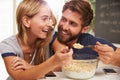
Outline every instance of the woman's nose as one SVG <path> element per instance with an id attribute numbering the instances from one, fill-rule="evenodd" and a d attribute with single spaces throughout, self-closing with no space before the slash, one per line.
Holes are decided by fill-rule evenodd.
<path id="1" fill-rule="evenodd" d="M 50 20 L 49 18 L 48 25 L 52 26 L 53 22 L 51 18 Z"/>
<path id="2" fill-rule="evenodd" d="M 51 19 L 50 18 L 47 22 L 48 27 L 49 26 L 52 26 L 53 23 Z"/>
<path id="3" fill-rule="evenodd" d="M 54 28 L 52 19 L 49 19 L 47 23 L 47 26 L 51 27 L 53 29 Z"/>

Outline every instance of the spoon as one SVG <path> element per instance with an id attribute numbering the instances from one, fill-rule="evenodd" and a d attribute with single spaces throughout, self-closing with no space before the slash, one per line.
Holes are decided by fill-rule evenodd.
<path id="1" fill-rule="evenodd" d="M 88 48 L 94 48 L 95 45 L 86 45 L 88 46 L 76 47 L 72 47 L 77 49 Z"/>
<path id="2" fill-rule="evenodd" d="M 86 45 L 88 46 L 83 46 L 89 48 L 94 48 L 95 45 Z"/>

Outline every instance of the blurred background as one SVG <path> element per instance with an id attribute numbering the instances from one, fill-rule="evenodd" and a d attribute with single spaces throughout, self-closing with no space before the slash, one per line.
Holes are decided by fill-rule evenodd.
<path id="1" fill-rule="evenodd" d="M 90 26 L 89 33 L 96 36 L 105 38 L 106 39 L 112 42 L 117 46 L 120 47 L 120 38 L 118 37 L 120 34 L 120 21 L 119 23 L 120 15 L 120 9 L 119 11 L 120 5 L 120 0 L 103 0 L 105 1 L 101 0 L 88 0 L 86 1 L 90 1 L 94 12 L 94 18 Z M 0 0 L 0 41 L 1 41 L 6 38 L 12 35 L 17 33 L 17 28 L 15 20 L 16 16 L 15 18 L 15 12 L 18 5 L 22 0 Z M 62 8 L 65 2 L 70 0 L 46 0 L 49 4 L 50 5 L 57 20 L 58 21 L 60 20 Z M 5 66 L 3 60 L 0 55 L 0 80 L 5 80 L 7 78 L 8 74 L 7 74 Z M 107 38 L 106 36 L 110 36 L 110 39 L 109 37 Z M 109 31 L 104 31 L 104 30 L 108 30 Z M 56 29 L 54 30 L 57 30 L 57 26 Z M 114 20 L 113 18 L 114 16 Z M 112 36 L 112 40 L 111 38 Z M 113 27 L 110 27 L 111 26 Z M 101 29 L 103 30 L 100 30 Z"/>

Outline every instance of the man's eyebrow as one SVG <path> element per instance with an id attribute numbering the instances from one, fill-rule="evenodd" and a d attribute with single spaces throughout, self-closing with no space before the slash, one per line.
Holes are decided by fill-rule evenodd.
<path id="1" fill-rule="evenodd" d="M 65 18 L 63 15 L 61 18 Z"/>
<path id="2" fill-rule="evenodd" d="M 47 15 L 43 15 L 40 17 L 49 17 Z"/>

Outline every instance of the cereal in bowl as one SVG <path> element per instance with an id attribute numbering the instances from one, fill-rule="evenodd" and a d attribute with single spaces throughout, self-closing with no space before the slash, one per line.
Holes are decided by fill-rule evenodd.
<path id="1" fill-rule="evenodd" d="M 74 48 L 80 49 L 84 47 L 84 46 L 78 43 L 74 43 L 73 45 L 73 49 Z"/>

